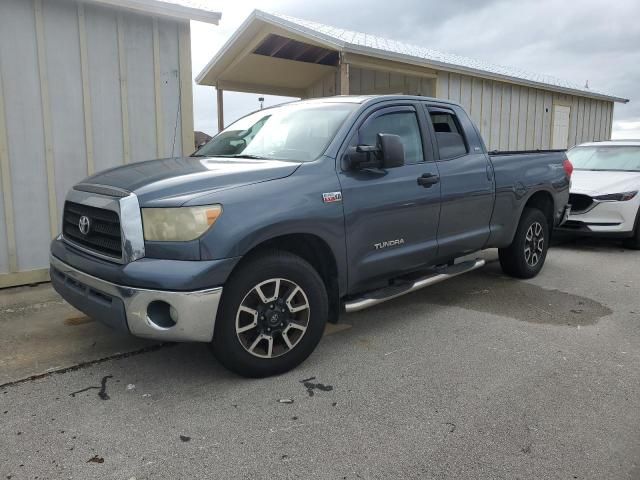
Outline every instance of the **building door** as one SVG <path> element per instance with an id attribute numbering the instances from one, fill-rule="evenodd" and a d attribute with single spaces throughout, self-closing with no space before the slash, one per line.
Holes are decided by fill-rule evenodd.
<path id="1" fill-rule="evenodd" d="M 553 110 L 553 118 L 552 141 L 551 149 L 566 149 L 568 146 L 570 115 L 571 108 L 567 106 L 554 105 Z"/>

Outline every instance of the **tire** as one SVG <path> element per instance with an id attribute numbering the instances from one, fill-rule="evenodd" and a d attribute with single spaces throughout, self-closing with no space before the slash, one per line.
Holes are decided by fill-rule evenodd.
<path id="1" fill-rule="evenodd" d="M 549 246 L 550 232 L 548 220 L 541 210 L 534 208 L 525 208 L 520 219 L 513 241 L 508 247 L 499 249 L 499 259 L 503 272 L 513 277 L 525 279 L 535 277 L 543 267 Z"/>
<path id="2" fill-rule="evenodd" d="M 295 368 L 311 354 L 321 339 L 328 316 L 328 297 L 324 283 L 314 268 L 305 260 L 288 252 L 270 251 L 247 259 L 225 284 L 212 343 L 212 350 L 218 361 L 228 369 L 242 376 L 257 378 L 280 374 Z"/>
<path id="3" fill-rule="evenodd" d="M 623 243 L 626 248 L 636 250 L 640 250 L 640 211 L 639 211 L 636 218 L 635 224 L 635 228 L 633 236 L 631 238 L 625 239 Z"/>

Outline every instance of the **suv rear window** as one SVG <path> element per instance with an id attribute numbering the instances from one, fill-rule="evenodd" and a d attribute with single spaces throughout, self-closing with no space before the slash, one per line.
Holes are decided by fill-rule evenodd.
<path id="1" fill-rule="evenodd" d="M 430 117 L 432 122 L 436 137 L 437 144 L 439 152 L 440 160 L 444 160 L 458 157 L 464 155 L 468 152 L 465 140 L 463 136 L 457 120 L 453 113 L 449 113 L 437 111 L 438 112 L 430 112 Z"/>

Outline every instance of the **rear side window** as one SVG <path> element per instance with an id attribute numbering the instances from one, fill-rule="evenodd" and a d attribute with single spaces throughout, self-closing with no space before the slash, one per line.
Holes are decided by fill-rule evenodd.
<path id="1" fill-rule="evenodd" d="M 394 134 L 399 136 L 404 147 L 405 153 L 405 164 L 412 164 L 424 161 L 420 129 L 415 112 L 396 112 L 381 115 L 370 120 L 359 130 L 359 143 L 362 145 L 376 145 L 378 133 Z"/>
<path id="2" fill-rule="evenodd" d="M 430 112 L 430 116 L 435 133 L 440 159 L 443 160 L 454 158 L 467 154 L 468 152 L 465 140 L 458 122 L 454 114 L 438 111 Z"/>

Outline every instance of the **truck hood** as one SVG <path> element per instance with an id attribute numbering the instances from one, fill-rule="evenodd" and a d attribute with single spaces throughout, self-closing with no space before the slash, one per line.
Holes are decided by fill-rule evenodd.
<path id="1" fill-rule="evenodd" d="M 154 160 L 126 165 L 103 171 L 86 179 L 81 183 L 111 186 L 137 194 L 141 206 L 179 206 L 196 196 L 205 192 L 210 193 L 249 184 L 284 178 L 292 174 L 301 164 L 296 162 L 261 159 L 254 159 L 203 157 L 185 157 Z"/>
<path id="2" fill-rule="evenodd" d="M 571 192 L 586 194 L 593 196 L 640 190 L 640 172 L 612 171 L 604 171 L 574 170 L 571 180 Z"/>

